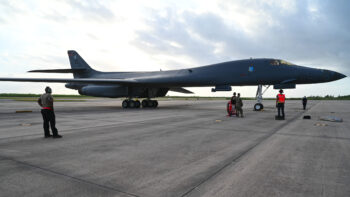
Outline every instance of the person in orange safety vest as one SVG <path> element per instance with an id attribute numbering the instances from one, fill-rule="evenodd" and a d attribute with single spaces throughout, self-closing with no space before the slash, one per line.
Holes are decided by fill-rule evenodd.
<path id="1" fill-rule="evenodd" d="M 285 116 L 284 112 L 285 96 L 283 93 L 283 92 L 282 88 L 279 92 L 281 93 L 277 95 L 276 104 L 277 109 L 278 107 L 278 117 L 282 118 L 283 120 Z M 281 115 L 280 111 L 281 112 L 282 110 L 282 117 Z"/>

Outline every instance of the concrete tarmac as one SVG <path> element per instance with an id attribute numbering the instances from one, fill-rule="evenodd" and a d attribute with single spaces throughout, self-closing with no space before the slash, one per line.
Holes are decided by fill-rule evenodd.
<path id="1" fill-rule="evenodd" d="M 152 197 L 163 196 L 208 196 L 350 196 L 350 122 L 350 101 L 309 101 L 307 111 L 302 110 L 301 101 L 286 101 L 286 120 L 282 121 L 273 120 L 276 113 L 274 101 L 264 101 L 265 110 L 261 112 L 253 112 L 254 101 L 244 101 L 244 118 L 226 117 L 226 101 L 160 101 L 158 109 L 121 109 L 121 100 L 105 99 L 94 99 L 84 102 L 55 102 L 56 110 L 57 127 L 63 139 L 43 138 L 42 120 L 39 108 L 35 102 L 22 102 L 0 99 L 0 196 L 121 196 L 125 197 L 138 196 Z M 321 121 L 317 118 L 324 115 L 330 115 L 344 118 L 342 123 Z M 33 111 L 32 113 L 14 113 L 18 110 Z M 311 120 L 301 119 L 305 115 L 311 115 Z"/>

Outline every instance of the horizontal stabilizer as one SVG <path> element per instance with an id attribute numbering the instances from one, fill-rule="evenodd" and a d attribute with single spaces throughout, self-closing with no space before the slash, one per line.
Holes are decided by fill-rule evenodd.
<path id="1" fill-rule="evenodd" d="M 81 69 L 57 69 L 41 70 L 32 70 L 27 72 L 45 73 L 76 73 L 81 72 L 87 69 L 83 68 Z"/>
<path id="2" fill-rule="evenodd" d="M 183 93 L 188 94 L 192 94 L 194 93 L 186 89 L 179 87 L 177 88 L 171 88 L 168 90 L 175 92 Z"/>

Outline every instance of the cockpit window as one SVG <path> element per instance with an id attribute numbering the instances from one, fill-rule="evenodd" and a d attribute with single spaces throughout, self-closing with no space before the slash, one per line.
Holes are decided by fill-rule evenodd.
<path id="1" fill-rule="evenodd" d="M 271 59 L 270 64 L 274 66 L 279 66 L 280 64 L 281 63 L 277 60 L 272 60 Z"/>
<path id="2" fill-rule="evenodd" d="M 287 65 L 295 65 L 291 63 L 283 60 L 272 60 L 271 59 L 270 64 L 274 66 Z"/>
<path id="3" fill-rule="evenodd" d="M 283 60 L 279 60 L 280 62 L 280 64 L 289 65 L 295 65 L 291 63 Z"/>

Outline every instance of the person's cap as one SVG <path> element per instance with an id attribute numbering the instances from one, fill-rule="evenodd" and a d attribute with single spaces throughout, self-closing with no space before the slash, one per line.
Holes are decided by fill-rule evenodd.
<path id="1" fill-rule="evenodd" d="M 283 90 L 281 89 L 278 91 L 281 93 L 283 93 Z"/>
<path id="2" fill-rule="evenodd" d="M 45 92 L 48 93 L 52 93 L 52 89 L 48 86 L 45 88 Z"/>

